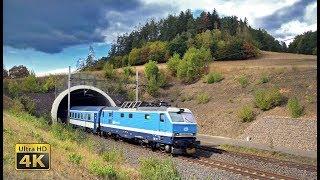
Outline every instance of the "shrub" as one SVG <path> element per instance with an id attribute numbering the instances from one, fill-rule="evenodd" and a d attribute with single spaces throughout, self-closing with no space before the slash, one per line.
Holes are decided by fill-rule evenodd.
<path id="1" fill-rule="evenodd" d="M 167 67 L 172 74 L 172 75 L 176 75 L 177 73 L 178 66 L 181 60 L 180 57 L 180 55 L 176 53 L 174 53 L 174 55 L 169 59 L 167 63 Z"/>
<path id="2" fill-rule="evenodd" d="M 70 154 L 69 155 L 69 161 L 75 164 L 79 165 L 81 161 L 83 158 L 81 155 L 74 153 Z"/>
<path id="3" fill-rule="evenodd" d="M 15 98 L 14 97 L 13 102 L 11 109 L 13 112 L 14 113 L 20 113 L 24 111 L 24 107 L 19 98 Z"/>
<path id="4" fill-rule="evenodd" d="M 223 76 L 219 73 L 213 72 L 205 76 L 205 81 L 209 84 L 216 83 L 214 82 L 219 82 L 223 80 Z"/>
<path id="5" fill-rule="evenodd" d="M 162 160 L 154 158 L 142 158 L 144 159 L 140 159 L 139 164 L 140 162 L 140 172 L 142 179 L 148 179 L 153 180 L 157 179 L 162 180 L 168 180 L 168 179 L 172 180 L 177 179 L 181 179 L 181 178 L 177 170 L 172 161 L 168 159 Z"/>
<path id="6" fill-rule="evenodd" d="M 198 79 L 204 73 L 207 66 L 207 64 L 212 58 L 211 53 L 209 49 L 202 48 L 198 49 L 191 47 L 191 49 L 190 47 L 186 53 L 185 53 L 182 61 L 180 61 L 177 71 L 177 76 L 181 81 L 185 82 L 190 83 Z"/>
<path id="7" fill-rule="evenodd" d="M 125 159 L 124 155 L 122 151 L 119 151 L 115 149 L 113 149 L 103 152 L 102 156 L 105 161 L 113 163 L 122 163 Z"/>
<path id="8" fill-rule="evenodd" d="M 249 80 L 248 80 L 247 76 L 243 75 L 238 78 L 238 82 L 240 83 L 241 87 L 243 87 L 243 88 L 247 86 L 249 84 Z"/>
<path id="9" fill-rule="evenodd" d="M 145 66 L 144 72 L 145 72 L 146 77 L 148 80 L 157 75 L 158 75 L 159 71 L 158 66 L 157 68 L 157 63 L 154 61 L 149 61 Z"/>
<path id="10" fill-rule="evenodd" d="M 256 106 L 260 108 L 261 110 L 265 111 L 270 109 L 276 106 L 282 105 L 281 104 L 284 99 L 284 98 L 281 94 L 278 89 L 270 89 L 268 90 L 256 90 L 254 98 L 255 98 L 255 102 Z"/>
<path id="11" fill-rule="evenodd" d="M 296 97 L 289 99 L 289 100 L 287 104 L 288 110 L 290 111 L 291 115 L 293 118 L 297 118 L 301 116 L 302 116 L 303 112 L 303 108 L 300 104 L 297 98 Z"/>
<path id="12" fill-rule="evenodd" d="M 25 78 L 22 82 L 22 90 L 25 92 L 39 92 L 43 89 L 42 88 L 38 82 L 36 77 L 34 73 L 31 73 L 30 75 Z"/>
<path id="13" fill-rule="evenodd" d="M 201 93 L 197 95 L 197 100 L 198 104 L 204 104 L 210 101 L 209 95 L 205 93 Z"/>
<path id="14" fill-rule="evenodd" d="M 55 86 L 55 82 L 56 80 L 54 76 L 49 76 L 48 79 L 47 77 L 43 86 L 43 90 L 46 92 L 51 91 L 49 90 L 54 90 Z"/>
<path id="15" fill-rule="evenodd" d="M 134 69 L 130 66 L 127 66 L 123 68 L 125 76 L 127 76 L 127 77 L 135 75 L 135 73 Z"/>
<path id="16" fill-rule="evenodd" d="M 146 89 L 149 94 L 153 96 L 157 95 L 158 92 L 160 87 L 155 77 L 150 77 L 152 78 L 148 80 Z"/>
<path id="17" fill-rule="evenodd" d="M 114 78 L 115 76 L 115 71 L 113 65 L 113 64 L 107 62 L 106 64 L 105 62 L 104 69 L 104 73 L 106 78 Z"/>
<path id="18" fill-rule="evenodd" d="M 246 106 L 245 106 L 239 110 L 238 111 L 238 116 L 242 121 L 243 122 L 250 122 L 254 120 L 254 113 L 252 107 Z"/>
<path id="19" fill-rule="evenodd" d="M 109 179 L 117 179 L 117 174 L 113 166 L 109 165 L 102 165 L 101 163 L 94 161 L 96 162 L 91 162 L 89 166 L 89 171 L 94 174 L 100 176 L 105 177 Z"/>
<path id="20" fill-rule="evenodd" d="M 155 61 L 149 61 L 145 66 L 145 75 L 147 79 L 147 92 L 151 95 L 153 96 L 157 94 L 160 87 L 162 87 L 166 85 L 166 79 L 163 73 L 159 71 L 159 70 Z"/>
<path id="21" fill-rule="evenodd" d="M 22 92 L 20 84 L 15 80 L 12 80 L 8 82 L 8 90 L 9 94 L 13 97 L 15 97 L 19 96 Z"/>
<path id="22" fill-rule="evenodd" d="M 269 77 L 265 74 L 263 74 L 260 78 L 260 82 L 261 84 L 266 83 L 270 81 Z"/>
<path id="23" fill-rule="evenodd" d="M 140 63 L 141 59 L 140 60 L 141 49 L 133 48 L 129 54 L 128 59 L 129 65 L 136 65 Z"/>
<path id="24" fill-rule="evenodd" d="M 30 98 L 26 96 L 21 96 L 19 99 L 20 101 L 23 105 L 25 110 L 32 115 L 35 115 L 36 111 L 36 107 L 34 101 Z"/>

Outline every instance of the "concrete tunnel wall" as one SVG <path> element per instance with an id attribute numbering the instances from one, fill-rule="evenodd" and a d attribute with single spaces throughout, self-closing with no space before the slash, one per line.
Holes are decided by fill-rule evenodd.
<path id="1" fill-rule="evenodd" d="M 74 86 L 70 88 L 70 106 L 111 106 L 115 107 L 116 105 L 112 98 L 104 92 L 96 87 L 84 85 L 77 85 L 79 86 Z M 51 111 L 51 115 L 53 123 L 60 122 L 65 122 L 67 118 L 68 96 L 68 89 L 66 89 L 66 90 L 62 92 L 57 96 L 52 105 Z"/>

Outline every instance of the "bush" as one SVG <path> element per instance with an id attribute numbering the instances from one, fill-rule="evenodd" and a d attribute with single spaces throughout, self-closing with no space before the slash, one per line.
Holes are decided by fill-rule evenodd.
<path id="1" fill-rule="evenodd" d="M 172 75 L 176 75 L 177 73 L 178 66 L 181 60 L 180 57 L 180 55 L 176 53 L 174 53 L 173 57 L 170 58 L 167 63 L 167 67 L 171 73 Z"/>
<path id="2" fill-rule="evenodd" d="M 19 96 L 22 92 L 22 90 L 20 85 L 16 80 L 12 80 L 8 82 L 8 91 L 10 95 L 10 96 L 15 97 Z"/>
<path id="3" fill-rule="evenodd" d="M 101 163 L 94 161 L 96 162 L 91 162 L 89 166 L 89 171 L 94 174 L 100 176 L 105 177 L 109 179 L 117 179 L 117 174 L 113 166 L 107 165 L 102 165 Z"/>
<path id="4" fill-rule="evenodd" d="M 207 66 L 207 64 L 212 58 L 211 54 L 209 49 L 202 48 L 198 49 L 192 47 L 188 49 L 188 50 L 185 54 L 182 61 L 180 61 L 177 71 L 177 76 L 181 81 L 185 82 L 190 83 L 198 79 L 204 73 Z"/>
<path id="5" fill-rule="evenodd" d="M 197 100 L 198 104 L 204 104 L 210 101 L 209 95 L 205 93 L 201 93 L 197 95 Z"/>
<path id="6" fill-rule="evenodd" d="M 247 86 L 249 84 L 249 80 L 248 80 L 247 76 L 243 75 L 238 78 L 238 82 L 240 83 L 241 87 L 243 87 L 243 88 Z"/>
<path id="7" fill-rule="evenodd" d="M 56 80 L 54 76 L 49 76 L 48 79 L 47 77 L 43 86 L 43 90 L 46 92 L 53 90 L 54 90 L 55 86 L 55 82 Z"/>
<path id="8" fill-rule="evenodd" d="M 260 78 L 260 82 L 261 84 L 266 83 L 270 81 L 269 77 L 265 74 L 263 74 Z"/>
<path id="9" fill-rule="evenodd" d="M 22 104 L 23 104 L 24 108 L 29 114 L 34 115 L 35 115 L 36 111 L 36 107 L 34 101 L 30 98 L 26 96 L 21 96 L 19 99 Z"/>
<path id="10" fill-rule="evenodd" d="M 140 64 L 141 60 L 140 58 L 141 50 L 142 49 L 133 48 L 129 54 L 128 59 L 129 65 L 135 65 Z"/>
<path id="11" fill-rule="evenodd" d="M 153 96 L 157 95 L 158 92 L 160 87 L 158 83 L 158 82 L 155 77 L 150 77 L 152 78 L 148 80 L 146 89 L 149 94 Z"/>
<path id="12" fill-rule="evenodd" d="M 105 161 L 113 163 L 122 163 L 125 159 L 124 155 L 122 151 L 119 151 L 115 149 L 111 149 L 113 150 L 110 150 L 103 152 L 102 156 Z"/>
<path id="13" fill-rule="evenodd" d="M 254 120 L 254 113 L 252 107 L 246 106 L 245 106 L 239 110 L 238 111 L 238 116 L 242 121 L 243 122 L 250 122 Z"/>
<path id="14" fill-rule="evenodd" d="M 134 69 L 130 66 L 127 66 L 123 68 L 124 74 L 124 75 L 128 77 L 131 76 L 135 75 L 135 73 Z"/>
<path id="15" fill-rule="evenodd" d="M 205 76 L 205 81 L 209 84 L 216 83 L 214 82 L 219 82 L 223 80 L 223 76 L 219 73 L 213 72 Z"/>
<path id="16" fill-rule="evenodd" d="M 83 158 L 82 156 L 75 153 L 71 153 L 73 154 L 69 154 L 69 161 L 75 164 L 79 165 L 81 161 Z"/>
<path id="17" fill-rule="evenodd" d="M 40 92 L 42 91 L 42 87 L 41 86 L 38 82 L 36 77 L 34 73 L 31 73 L 30 75 L 25 78 L 22 82 L 22 90 L 25 92 Z"/>
<path id="18" fill-rule="evenodd" d="M 303 108 L 300 104 L 297 98 L 296 97 L 289 99 L 289 100 L 287 104 L 287 107 L 290 112 L 290 113 L 293 118 L 297 118 L 301 116 L 302 116 L 303 112 Z"/>
<path id="19" fill-rule="evenodd" d="M 169 180 L 181 179 L 181 178 L 177 170 L 172 161 L 168 159 L 162 160 L 154 158 L 142 158 L 144 159 L 140 159 L 139 164 L 140 162 L 140 172 L 142 179 L 154 180 L 157 179 L 162 180 L 166 180 L 171 179 Z"/>
<path id="20" fill-rule="evenodd" d="M 261 110 L 265 111 L 270 109 L 276 106 L 280 106 L 284 99 L 284 98 L 281 94 L 278 89 L 271 89 L 267 90 L 256 90 L 254 98 L 255 98 L 255 102 L 256 106 L 260 108 Z"/>
<path id="21" fill-rule="evenodd" d="M 107 62 L 104 66 L 104 73 L 106 78 L 114 78 L 115 76 L 115 71 L 113 65 L 113 64 Z"/>
<path id="22" fill-rule="evenodd" d="M 13 101 L 11 109 L 13 112 L 14 113 L 20 113 L 24 111 L 24 107 L 19 98 L 14 98 Z"/>
<path id="23" fill-rule="evenodd" d="M 160 87 L 164 87 L 166 84 L 166 79 L 163 73 L 159 71 L 158 66 L 157 68 L 157 63 L 154 61 L 149 61 L 145 66 L 145 75 L 147 79 L 147 92 L 151 95 L 153 96 L 157 94 Z"/>

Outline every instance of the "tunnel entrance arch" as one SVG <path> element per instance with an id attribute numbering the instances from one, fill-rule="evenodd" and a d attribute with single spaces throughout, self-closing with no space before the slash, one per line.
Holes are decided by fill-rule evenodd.
<path id="1" fill-rule="evenodd" d="M 79 86 L 74 86 L 70 88 L 70 106 L 110 106 L 115 107 L 116 105 L 112 98 L 107 94 L 101 90 L 93 86 L 83 85 L 77 85 Z M 66 122 L 67 118 L 68 106 L 68 89 L 66 89 L 57 96 L 52 105 L 51 111 L 51 115 L 53 123 L 60 122 Z"/>

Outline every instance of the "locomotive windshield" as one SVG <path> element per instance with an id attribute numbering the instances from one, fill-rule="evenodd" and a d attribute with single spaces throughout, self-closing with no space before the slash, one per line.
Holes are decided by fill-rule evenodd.
<path id="1" fill-rule="evenodd" d="M 181 113 L 171 112 L 169 113 L 171 118 L 173 122 L 183 122 L 192 123 L 196 123 L 196 122 L 192 114 L 190 113 Z"/>

